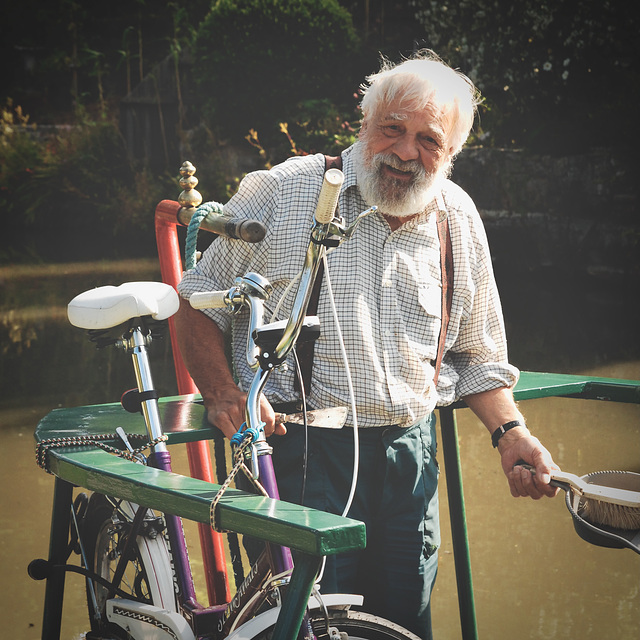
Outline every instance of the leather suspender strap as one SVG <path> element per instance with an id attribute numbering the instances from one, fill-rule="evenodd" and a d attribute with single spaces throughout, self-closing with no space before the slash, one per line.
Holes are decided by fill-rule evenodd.
<path id="1" fill-rule="evenodd" d="M 342 159 L 341 155 L 335 156 L 331 156 L 325 155 L 325 172 L 330 169 L 335 168 L 342 170 Z"/>
<path id="2" fill-rule="evenodd" d="M 310 390 L 315 343 L 316 342 L 312 341 L 301 344 L 295 348 L 297 353 L 305 394 L 309 394 Z M 317 314 L 319 300 L 324 271 L 324 263 L 320 262 L 314 283 L 307 310 L 307 315 L 312 316 Z M 342 156 L 329 156 L 325 155 L 325 172 L 333 167 L 342 170 Z M 300 391 L 300 387 L 297 375 L 294 382 L 294 387 L 296 391 Z"/>
<path id="3" fill-rule="evenodd" d="M 440 246 L 440 260 L 442 284 L 441 319 L 441 327 L 439 336 L 437 353 L 434 366 L 435 371 L 434 378 L 434 384 L 437 385 L 444 352 L 448 325 L 451 312 L 454 282 L 454 274 L 453 255 L 451 237 L 447 212 L 440 209 L 438 213 L 437 227 Z"/>

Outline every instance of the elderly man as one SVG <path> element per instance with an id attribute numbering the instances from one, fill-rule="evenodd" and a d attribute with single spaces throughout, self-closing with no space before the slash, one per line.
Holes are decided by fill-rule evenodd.
<path id="1" fill-rule="evenodd" d="M 529 432 L 511 394 L 519 372 L 508 363 L 502 314 L 483 225 L 471 199 L 448 179 L 452 163 L 471 131 L 478 99 L 476 89 L 466 77 L 448 67 L 431 52 L 423 52 L 395 66 L 388 62 L 363 85 L 362 124 L 358 142 L 341 154 L 345 180 L 339 201 L 339 211 L 348 224 L 371 204 L 380 211 L 365 218 L 354 236 L 328 255 L 328 265 L 355 389 L 361 458 L 357 489 L 349 516 L 366 522 L 368 544 L 365 552 L 329 559 L 322 581 L 322 591 L 363 593 L 367 610 L 400 624 L 424 638 L 431 638 L 429 600 L 436 573 L 439 539 L 436 448 L 433 410 L 461 397 L 487 427 L 514 496 L 553 496 L 557 490 L 549 486 L 549 473 L 555 466 L 548 451 Z M 323 155 L 292 159 L 270 170 L 249 174 L 225 208 L 227 215 L 260 219 L 268 229 L 264 242 L 254 245 L 221 238 L 213 243 L 195 269 L 185 274 L 179 292 L 186 298 L 195 291 L 227 289 L 237 277 L 252 269 L 267 277 L 275 289 L 266 316 L 284 294 L 283 310 L 291 306 L 290 282 L 301 268 L 325 164 Z M 183 302 L 177 320 L 182 354 L 203 396 L 209 420 L 231 438 L 243 422 L 245 393 L 252 376 L 243 358 L 247 317 L 232 318 L 226 311 L 195 311 Z M 350 490 L 353 450 L 351 430 L 309 429 L 304 503 L 315 508 L 341 513 Z M 278 423 L 278 406 L 301 398 L 294 385 L 294 366 L 289 366 L 271 376 L 261 408 L 274 459 L 282 499 L 299 502 L 304 442 L 300 427 Z M 324 280 L 317 306 L 323 332 L 316 344 L 308 403 L 310 409 L 349 404 L 348 386 Z M 441 323 L 442 272 L 437 220 L 448 218 L 453 260 L 454 285 L 442 362 L 436 384 L 434 380 Z M 239 387 L 225 361 L 223 334 L 232 324 L 234 361 Z M 537 467 L 535 476 L 515 464 L 521 458 Z"/>

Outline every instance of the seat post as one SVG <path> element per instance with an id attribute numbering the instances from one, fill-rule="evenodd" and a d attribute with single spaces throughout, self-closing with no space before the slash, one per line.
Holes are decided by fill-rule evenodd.
<path id="1" fill-rule="evenodd" d="M 147 347 L 148 337 L 143 335 L 139 322 L 133 328 L 129 341 L 128 348 L 131 352 L 138 389 L 140 393 L 151 392 L 155 391 L 148 356 Z M 141 406 L 149 437 L 151 441 L 163 435 L 162 426 L 159 413 L 157 398 L 149 398 L 142 401 Z M 162 452 L 167 451 L 165 443 L 161 442 L 155 445 L 155 452 Z"/>

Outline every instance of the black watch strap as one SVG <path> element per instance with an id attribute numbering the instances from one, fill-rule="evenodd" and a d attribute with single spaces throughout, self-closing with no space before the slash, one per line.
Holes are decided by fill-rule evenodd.
<path id="1" fill-rule="evenodd" d="M 497 448 L 499 441 L 506 432 L 513 428 L 518 427 L 527 427 L 522 421 L 518 420 L 514 420 L 504 424 L 494 431 L 491 435 L 491 439 L 493 447 Z"/>

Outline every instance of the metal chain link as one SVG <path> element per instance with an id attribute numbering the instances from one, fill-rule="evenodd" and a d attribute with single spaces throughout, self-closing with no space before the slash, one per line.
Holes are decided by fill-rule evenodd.
<path id="1" fill-rule="evenodd" d="M 95 446 L 102 449 L 107 452 L 132 461 L 136 461 L 136 456 L 146 450 L 155 446 L 161 442 L 167 441 L 168 436 L 164 435 L 159 436 L 151 441 L 147 441 L 147 436 L 139 434 L 126 434 L 129 440 L 137 440 L 144 439 L 145 443 L 132 451 L 124 450 L 108 445 L 103 441 L 118 441 L 119 437 L 115 434 L 97 434 L 93 435 L 76 436 L 46 439 L 36 444 L 36 449 L 35 453 L 38 466 L 50 474 L 48 453 L 50 449 L 55 448 L 78 446 L 84 447 Z"/>
<path id="2" fill-rule="evenodd" d="M 223 483 L 213 499 L 210 506 L 210 525 L 216 532 L 223 533 L 229 533 L 228 530 L 222 529 L 218 526 L 216 510 L 218 503 L 230 485 L 233 479 L 237 474 L 241 470 L 252 483 L 258 492 L 265 497 L 269 497 L 265 489 L 253 476 L 252 472 L 246 465 L 244 461 L 246 449 L 253 443 L 253 439 L 248 433 L 247 436 L 235 450 L 233 456 L 235 463 L 224 483 Z"/>

